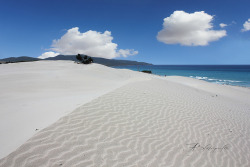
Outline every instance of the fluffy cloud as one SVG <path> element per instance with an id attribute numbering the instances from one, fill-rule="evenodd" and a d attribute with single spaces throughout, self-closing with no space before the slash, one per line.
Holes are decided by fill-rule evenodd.
<path id="1" fill-rule="evenodd" d="M 221 23 L 218 25 L 222 28 L 226 27 L 227 26 L 229 25 L 222 23 Z"/>
<path id="2" fill-rule="evenodd" d="M 68 30 L 60 39 L 56 40 L 54 40 L 50 49 L 52 51 L 54 51 L 54 55 L 50 53 L 51 57 L 55 56 L 58 53 L 66 55 L 74 55 L 79 53 L 81 54 L 85 54 L 93 57 L 112 58 L 123 56 L 124 57 L 130 56 L 138 54 L 138 51 L 134 51 L 133 49 L 123 49 L 117 50 L 118 45 L 117 44 L 112 42 L 113 38 L 110 31 L 106 31 L 103 33 L 95 31 L 90 30 L 86 32 L 82 33 L 80 32 L 78 27 L 76 27 Z M 40 59 L 42 56 L 41 54 Z"/>
<path id="3" fill-rule="evenodd" d="M 164 19 L 163 28 L 160 32 L 158 32 L 157 38 L 158 40 L 167 44 L 179 44 L 189 46 L 204 46 L 210 44 L 208 43 L 214 41 L 218 40 L 223 37 L 227 35 L 225 30 L 213 30 L 212 19 L 213 21 L 213 16 L 210 15 L 205 13 L 204 11 L 191 13 L 190 14 L 183 11 L 176 11 L 168 17 Z"/>
<path id="4" fill-rule="evenodd" d="M 56 52 L 48 51 L 50 52 L 46 52 L 44 53 L 40 56 L 37 58 L 44 59 L 50 57 L 54 57 L 60 54 L 58 53 L 54 53 Z"/>
<path id="5" fill-rule="evenodd" d="M 242 31 L 244 32 L 245 31 L 249 31 L 250 29 L 250 18 L 243 24 L 243 28 Z"/>
<path id="6" fill-rule="evenodd" d="M 124 57 L 128 57 L 126 56 L 130 55 L 132 56 L 138 54 L 138 51 L 135 51 L 131 49 L 125 49 L 127 50 L 121 49 L 118 51 L 118 55 L 120 55 Z"/>

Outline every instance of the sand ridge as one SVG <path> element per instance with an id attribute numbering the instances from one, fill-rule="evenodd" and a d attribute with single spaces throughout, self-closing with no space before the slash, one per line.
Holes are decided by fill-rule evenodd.
<path id="1" fill-rule="evenodd" d="M 155 167 L 158 166 L 195 166 L 199 167 L 206 166 L 250 166 L 250 103 L 244 103 L 227 97 L 228 94 L 218 95 L 192 87 L 188 87 L 180 83 L 154 78 L 152 80 L 133 82 L 104 95 L 78 108 L 74 111 L 36 134 L 19 148 L 8 156 L 0 160 L 0 166 L 6 166 L 10 167 L 15 166 L 80 166 L 149 166 Z M 217 87 L 217 85 L 209 84 L 210 88 Z"/>
<path id="2" fill-rule="evenodd" d="M 151 78 L 144 74 L 128 70 L 120 70 L 107 67 L 102 65 L 96 64 L 85 65 L 77 64 L 72 61 L 39 61 L 35 62 L 30 62 L 7 64 L 0 64 L 0 87 L 1 91 L 0 96 L 0 136 L 0 158 L 6 156 L 17 148 L 40 130 L 48 126 L 56 121 L 61 117 L 66 115 L 78 107 L 96 98 L 131 82 L 150 79 Z"/>

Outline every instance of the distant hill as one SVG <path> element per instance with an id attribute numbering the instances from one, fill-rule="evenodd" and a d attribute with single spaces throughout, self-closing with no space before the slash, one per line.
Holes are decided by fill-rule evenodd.
<path id="1" fill-rule="evenodd" d="M 12 63 L 21 62 L 28 62 L 32 61 L 47 60 L 66 60 L 77 61 L 76 56 L 77 55 L 59 55 L 55 57 L 45 58 L 47 59 L 42 59 L 30 57 L 23 56 L 21 57 L 13 57 L 2 59 L 0 59 L 0 62 L 14 62 Z M 132 65 L 153 65 L 148 63 L 143 62 L 139 62 L 135 61 L 125 60 L 109 59 L 93 57 L 92 58 L 94 62 L 95 63 L 100 64 L 108 66 L 115 66 Z"/>
<path id="2" fill-rule="evenodd" d="M 142 62 L 133 61 L 127 60 L 121 60 L 113 59 L 109 59 L 93 57 L 92 58 L 94 62 L 95 63 L 104 65 L 109 66 L 115 66 L 132 65 L 153 65 L 148 63 Z M 68 60 L 77 61 L 77 60 L 75 55 L 59 55 L 55 57 L 51 57 L 43 60 Z"/>
<path id="3" fill-rule="evenodd" d="M 12 57 L 1 59 L 0 60 L 2 62 L 13 62 L 14 63 L 18 62 L 22 62 L 37 61 L 41 59 L 37 58 L 24 56 L 20 56 L 22 57 Z"/>

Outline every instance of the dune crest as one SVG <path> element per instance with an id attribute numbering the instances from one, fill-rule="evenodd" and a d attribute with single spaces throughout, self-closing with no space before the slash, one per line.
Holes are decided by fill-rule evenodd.
<path id="1" fill-rule="evenodd" d="M 146 80 L 150 78 L 142 74 L 127 70 L 118 70 L 97 64 L 85 65 L 77 64 L 71 61 L 38 61 L 36 62 L 32 62 L 8 64 L 4 64 L 0 65 L 0 87 L 1 91 L 0 96 L 0 135 L 0 158 L 6 156 L 17 148 L 40 130 L 55 122 L 55 121 L 71 112 L 78 107 L 94 99 L 126 84 L 130 82 L 134 82 L 138 80 Z"/>

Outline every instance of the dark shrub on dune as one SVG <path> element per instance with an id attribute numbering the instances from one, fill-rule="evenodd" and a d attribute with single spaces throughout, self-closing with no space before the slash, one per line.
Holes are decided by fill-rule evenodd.
<path id="1" fill-rule="evenodd" d="M 148 70 L 144 70 L 142 71 L 141 72 L 152 74 L 152 71 Z"/>
<path id="2" fill-rule="evenodd" d="M 80 54 L 79 53 L 76 57 L 76 59 L 80 61 L 81 63 L 83 59 L 82 58 Z"/>
<path id="3" fill-rule="evenodd" d="M 91 63 L 93 63 L 93 59 L 90 57 L 89 56 L 88 61 Z"/>
<path id="4" fill-rule="evenodd" d="M 83 59 L 82 57 L 79 53 L 76 57 L 76 59 L 82 63 L 83 64 L 89 64 L 93 63 L 93 60 L 90 56 L 84 55 Z"/>

